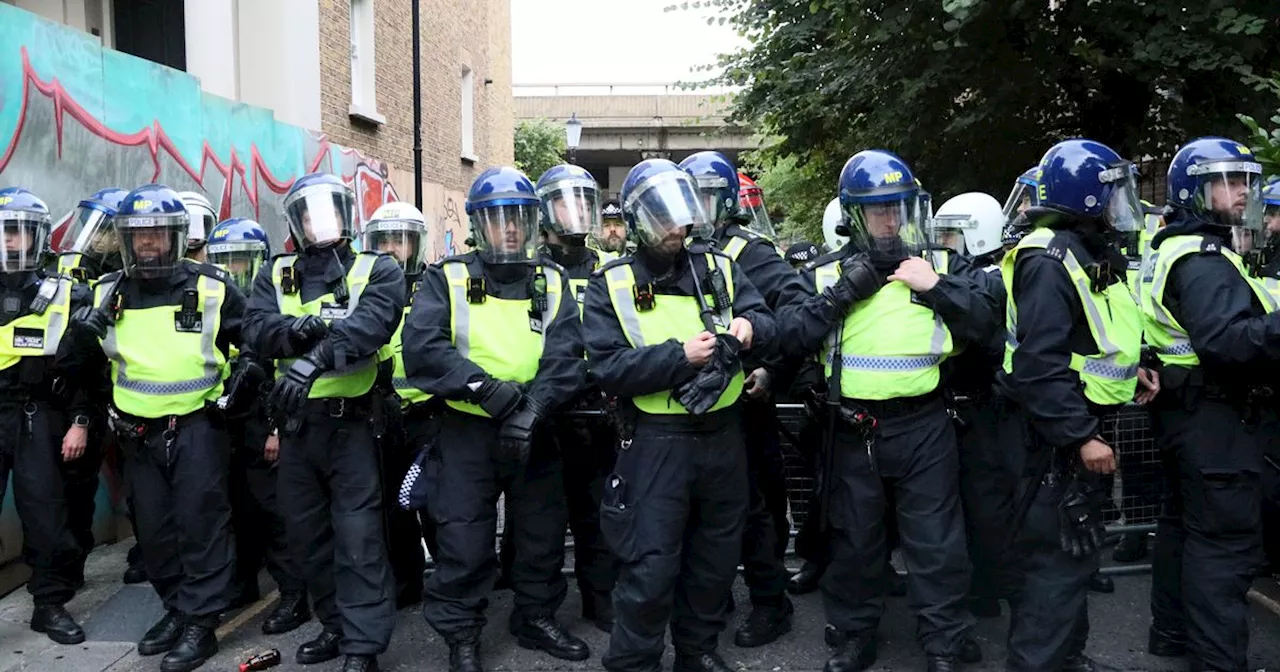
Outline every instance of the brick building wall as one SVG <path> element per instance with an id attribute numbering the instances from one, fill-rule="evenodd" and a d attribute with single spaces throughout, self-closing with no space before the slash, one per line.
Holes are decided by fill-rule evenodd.
<path id="1" fill-rule="evenodd" d="M 453 234 L 454 241 L 436 240 L 436 248 L 454 252 L 466 236 L 462 200 L 473 178 L 489 166 L 512 163 L 514 114 L 511 81 L 511 45 L 510 0 L 420 0 L 424 215 Z M 376 91 L 376 111 L 387 120 L 382 126 L 351 118 L 350 4 L 349 0 L 320 0 L 320 34 L 322 131 L 336 142 L 385 160 L 391 167 L 392 180 L 402 200 L 413 201 L 413 126 L 411 16 L 411 0 L 374 0 Z M 474 162 L 462 158 L 462 71 L 465 65 L 474 73 Z"/>

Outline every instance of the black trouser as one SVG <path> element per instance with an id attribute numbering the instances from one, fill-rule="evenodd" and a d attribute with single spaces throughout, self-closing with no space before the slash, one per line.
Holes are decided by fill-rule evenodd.
<path id="1" fill-rule="evenodd" d="M 1263 461 L 1261 478 L 1263 502 L 1262 511 L 1263 541 L 1265 556 L 1273 572 L 1280 572 L 1280 419 L 1273 414 L 1268 414 L 1267 422 L 1259 428 L 1259 437 L 1263 444 Z"/>
<path id="2" fill-rule="evenodd" d="M 264 564 L 282 594 L 300 594 L 306 591 L 300 568 L 290 551 L 278 496 L 278 463 L 266 460 L 263 453 L 269 431 L 266 420 L 252 416 L 245 421 L 232 424 L 230 434 L 233 442 L 231 463 L 230 488 L 236 547 L 237 567 L 234 595 L 246 591 L 256 595 L 258 588 L 258 573 Z"/>
<path id="3" fill-rule="evenodd" d="M 599 515 L 606 477 L 612 472 L 617 444 L 616 432 L 607 418 L 576 418 L 561 416 L 554 419 L 556 440 L 563 457 L 565 494 L 568 510 L 569 524 L 574 540 L 574 572 L 584 609 L 597 613 L 608 610 L 611 600 L 610 596 L 617 579 L 619 563 L 601 534 Z"/>
<path id="4" fill-rule="evenodd" d="M 393 414 L 388 410 L 384 433 L 379 446 L 382 475 L 383 510 L 385 515 L 386 545 L 398 596 L 418 598 L 421 594 L 425 561 L 422 543 L 422 533 L 417 512 L 403 510 L 397 502 L 400 487 L 413 460 L 412 444 L 407 440 L 405 420 L 397 408 Z"/>
<path id="5" fill-rule="evenodd" d="M 1010 470 L 998 432 L 1002 415 L 1014 412 L 1002 399 L 983 398 L 957 404 L 957 437 L 960 461 L 960 490 L 964 509 L 970 559 L 973 570 L 969 595 L 975 598 L 994 599 L 1005 595 L 1009 587 L 1004 550 L 1014 513 L 1014 498 L 1020 475 Z"/>
<path id="6" fill-rule="evenodd" d="M 1053 450 L 1033 433 L 1022 410 L 1006 400 L 998 400 L 998 435 L 1007 460 L 1020 478 L 1011 516 L 1015 518 L 1023 505 L 1028 507 L 1022 521 L 1011 520 L 1010 525 L 1018 524 L 1018 529 L 1007 555 L 1013 588 L 1009 601 L 1011 610 L 1006 669 L 1010 672 L 1056 672 L 1068 657 L 1083 653 L 1089 632 L 1087 604 L 1089 579 L 1098 568 L 1098 554 L 1076 559 L 1061 549 L 1058 507 L 1070 475 L 1059 466 L 1049 469 L 1046 465 L 1051 456 L 1043 452 Z"/>
<path id="7" fill-rule="evenodd" d="M 11 472 L 14 484 L 14 500 L 23 535 L 22 557 L 33 572 L 26 586 L 36 606 L 65 604 L 74 595 L 82 553 L 68 525 L 68 504 L 64 487 L 65 466 L 61 454 L 62 439 L 66 429 L 65 415 L 52 409 L 46 402 L 0 402 L 0 503 L 3 499 Z"/>
<path id="8" fill-rule="evenodd" d="M 903 553 L 909 572 L 907 582 L 912 610 L 917 614 L 917 636 L 927 654 L 951 656 L 974 623 L 965 603 L 970 575 L 958 487 L 958 462 L 954 429 L 941 400 L 931 400 L 902 415 L 878 418 L 870 450 L 863 430 L 841 423 L 837 425 L 830 519 L 831 560 L 821 582 L 828 623 L 843 633 L 876 630 L 883 612 L 883 572 L 888 551 L 885 524 L 887 492 L 893 493 Z"/>
<path id="9" fill-rule="evenodd" d="M 528 463 L 522 469 L 517 456 L 504 454 L 498 440 L 499 422 L 449 409 L 442 413 L 440 436 L 426 459 L 423 475 L 428 486 L 427 509 L 437 525 L 436 540 L 439 547 L 435 569 L 427 581 L 423 612 L 426 621 L 448 641 L 474 641 L 486 622 L 485 611 L 495 578 L 496 502 L 504 492 L 510 505 L 511 543 L 515 558 L 511 571 L 516 615 L 528 619 L 553 615 L 565 599 L 567 583 L 561 573 L 567 517 L 560 458 L 547 431 L 536 432 Z"/>
<path id="10" fill-rule="evenodd" d="M 191 622 L 211 626 L 228 606 L 235 568 L 228 483 L 230 452 L 226 433 L 214 428 L 203 409 L 177 419 L 176 429 L 169 433 L 167 420 L 146 421 L 148 428 L 144 436 L 127 440 L 122 447 L 126 456 L 125 475 L 132 493 L 137 537 L 148 576 L 167 609 L 176 610 Z"/>
<path id="11" fill-rule="evenodd" d="M 412 408 L 403 419 L 408 452 L 412 457 L 438 440 L 440 425 L 440 418 L 430 414 L 416 412 Z M 436 539 L 436 524 L 427 511 L 419 511 L 414 514 L 420 527 L 415 534 L 420 536 L 433 560 L 438 556 L 439 549 Z"/>
<path id="12" fill-rule="evenodd" d="M 618 454 L 614 475 L 608 481 L 601 508 L 601 530 L 623 565 L 612 596 L 616 622 L 602 663 L 607 670 L 646 672 L 659 669 L 668 623 L 676 653 L 687 656 L 716 651 L 718 635 L 726 626 L 726 594 L 734 580 L 749 500 L 746 456 L 737 407 L 700 417 L 639 415 L 632 443 Z"/>
<path id="13" fill-rule="evenodd" d="M 1187 633 L 1188 656 L 1208 669 L 1234 672 L 1247 669 L 1248 605 L 1246 595 L 1261 559 L 1261 447 L 1256 426 L 1243 423 L 1240 412 L 1231 404 L 1211 399 L 1199 399 L 1197 403 L 1184 404 L 1176 392 L 1153 408 L 1152 417 L 1169 484 L 1158 523 L 1153 565 L 1151 605 L 1154 627 L 1169 633 Z"/>
<path id="14" fill-rule="evenodd" d="M 791 506 L 792 512 L 802 507 L 806 514 L 799 524 L 795 542 L 795 548 L 797 556 L 821 568 L 825 568 L 829 560 L 829 555 L 825 532 L 822 529 L 821 492 L 821 483 L 824 476 L 821 472 L 823 459 L 824 425 L 825 421 L 820 418 L 807 422 L 797 435 L 797 439 L 803 444 L 797 449 L 811 451 L 802 454 L 812 477 L 813 488 L 808 492 L 791 492 Z M 797 506 L 798 500 L 803 497 L 804 505 Z"/>
<path id="15" fill-rule="evenodd" d="M 297 556 L 316 615 L 326 630 L 343 634 L 339 649 L 347 655 L 377 655 L 386 651 L 395 621 L 394 581 L 387 556 L 383 523 L 381 475 L 375 441 L 367 417 L 368 397 L 345 400 L 344 409 L 336 409 L 337 400 L 308 400 L 299 427 L 294 433 L 281 433 L 280 463 L 278 467 L 278 490 L 290 548 Z"/>
<path id="16" fill-rule="evenodd" d="M 78 580 L 83 580 L 84 565 L 95 544 L 93 528 L 97 494 L 100 488 L 100 474 L 107 445 L 103 438 L 105 418 L 94 417 L 92 421 L 84 454 L 78 459 L 65 463 L 64 470 L 67 511 L 67 524 L 81 551 L 81 558 L 77 564 L 76 573 Z"/>
<path id="17" fill-rule="evenodd" d="M 752 603 L 756 605 L 778 605 L 785 600 L 785 590 L 789 576 L 782 559 L 790 536 L 790 528 L 787 516 L 787 499 L 785 469 L 779 437 L 776 406 L 768 400 L 748 400 L 742 404 L 743 437 L 747 456 L 749 497 L 748 513 L 741 543 L 741 559 L 744 569 L 744 578 L 749 590 Z"/>

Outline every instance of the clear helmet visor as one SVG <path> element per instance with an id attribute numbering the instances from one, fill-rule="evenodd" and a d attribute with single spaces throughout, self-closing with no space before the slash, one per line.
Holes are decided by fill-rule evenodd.
<path id="1" fill-rule="evenodd" d="M 753 205 L 745 209 L 744 214 L 747 214 L 747 228 L 762 235 L 772 238 L 776 238 L 776 231 L 762 199 L 760 199 Z"/>
<path id="2" fill-rule="evenodd" d="M 349 190 L 337 190 L 325 184 L 299 191 L 285 202 L 285 213 L 294 242 L 301 248 L 330 246 L 344 240 L 350 240 L 352 236 L 355 210 L 353 196 Z"/>
<path id="3" fill-rule="evenodd" d="M 1262 194 L 1263 181 L 1260 164 L 1238 161 L 1196 165 L 1193 169 L 1198 178 L 1201 192 L 1199 196 L 1204 212 L 1211 213 L 1223 224 L 1260 232 L 1266 227 Z"/>
<path id="4" fill-rule="evenodd" d="M 117 255 L 119 251 L 118 239 L 108 216 L 103 212 L 94 208 L 81 206 L 78 210 L 69 230 L 64 237 L 63 241 L 70 241 L 69 247 L 64 245 L 64 250 L 81 254 L 96 261 L 100 261 L 108 255 Z"/>
<path id="5" fill-rule="evenodd" d="M 694 178 L 701 198 L 703 209 L 712 223 L 717 226 L 725 224 L 733 205 L 731 200 L 725 197 L 725 191 L 729 185 L 728 181 L 722 177 L 707 175 Z"/>
<path id="6" fill-rule="evenodd" d="M 1239 254 L 1243 255 L 1256 250 L 1260 250 L 1265 247 L 1265 242 L 1266 233 L 1252 230 L 1238 226 L 1231 229 L 1232 245 L 1232 249 Z"/>
<path id="7" fill-rule="evenodd" d="M 966 254 L 966 232 L 971 232 L 977 229 L 978 221 L 968 215 L 940 215 L 933 218 L 930 225 L 930 235 L 932 244 L 937 247 L 945 247 L 958 254 Z"/>
<path id="8" fill-rule="evenodd" d="M 235 242 L 212 243 L 207 246 L 208 263 L 219 265 L 228 271 L 236 285 L 242 290 L 248 292 L 268 253 L 266 245 L 258 241 L 239 241 Z"/>
<path id="9" fill-rule="evenodd" d="M 363 250 L 382 252 L 394 258 L 406 273 L 417 273 L 423 265 L 425 256 L 425 229 L 419 222 L 393 221 L 391 222 L 376 222 L 366 226 L 361 242 Z"/>
<path id="10" fill-rule="evenodd" d="M 163 277 L 171 274 L 185 256 L 188 226 L 187 215 L 177 216 L 146 216 L 114 218 L 121 245 L 121 255 L 125 274 L 131 277 L 150 278 Z"/>
<path id="11" fill-rule="evenodd" d="M 1014 187 L 1004 205 L 1003 212 L 1007 224 L 1011 223 L 1021 214 L 1032 207 L 1039 206 L 1038 190 L 1036 186 L 1016 180 Z"/>
<path id="12" fill-rule="evenodd" d="M 708 238 L 712 232 L 712 224 L 704 208 L 701 195 L 691 177 L 684 173 L 667 172 L 658 174 L 641 183 L 630 194 L 624 208 L 634 213 L 634 226 L 641 245 L 652 247 L 677 234 L 684 238 Z"/>
<path id="13" fill-rule="evenodd" d="M 1264 206 L 1263 219 L 1265 235 L 1265 239 L 1270 243 L 1280 240 L 1280 204 L 1268 204 Z"/>
<path id="14" fill-rule="evenodd" d="M 570 181 L 566 180 L 552 184 L 538 191 L 541 200 L 547 226 L 558 235 L 567 236 L 584 236 L 599 232 L 601 224 L 599 193 L 594 184 L 587 181 Z"/>
<path id="15" fill-rule="evenodd" d="M 530 203 L 489 206 L 477 209 L 470 217 L 476 247 L 482 259 L 491 263 L 522 263 L 532 259 L 537 242 L 539 207 Z"/>
<path id="16" fill-rule="evenodd" d="M 854 204 L 846 208 L 846 216 L 854 243 L 864 250 L 894 258 L 903 258 L 920 255 L 927 246 L 927 239 L 919 209 L 920 201 L 911 193 L 906 199 Z"/>
<path id="17" fill-rule="evenodd" d="M 1141 231 L 1145 223 L 1144 211 L 1138 194 L 1136 169 L 1130 164 L 1105 171 L 1103 179 L 1113 186 L 1104 213 L 1105 222 L 1115 231 L 1125 233 Z"/>
<path id="18" fill-rule="evenodd" d="M 42 254 L 50 228 L 49 220 L 45 217 L 27 213 L 8 213 L 0 218 L 0 272 L 9 273 L 32 271 L 40 267 Z"/>

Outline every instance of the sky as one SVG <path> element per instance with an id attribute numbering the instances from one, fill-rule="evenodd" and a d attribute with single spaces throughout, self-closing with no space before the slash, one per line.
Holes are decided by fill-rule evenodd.
<path id="1" fill-rule="evenodd" d="M 706 22 L 712 11 L 705 8 L 682 10 L 664 12 L 663 8 L 685 0 L 511 0 L 512 17 L 513 81 L 516 86 L 533 84 L 670 83 L 706 78 L 706 73 L 692 73 L 690 67 L 715 63 L 717 53 L 730 52 L 745 42 L 727 25 L 708 26 Z"/>

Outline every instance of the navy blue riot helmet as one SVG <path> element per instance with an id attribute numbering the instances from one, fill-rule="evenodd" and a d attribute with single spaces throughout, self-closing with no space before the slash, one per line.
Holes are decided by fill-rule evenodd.
<path id="1" fill-rule="evenodd" d="M 884 150 L 864 150 L 851 157 L 840 172 L 838 196 L 843 217 L 843 231 L 837 226 L 837 233 L 848 234 L 854 246 L 886 261 L 899 260 L 920 254 L 927 242 L 918 183 L 909 166 L 899 156 Z"/>
<path id="2" fill-rule="evenodd" d="M 50 212 L 45 202 L 27 190 L 16 186 L 0 190 L 0 273 L 15 273 L 36 270 L 40 265 L 47 246 L 51 224 Z"/>
<path id="3" fill-rule="evenodd" d="M 703 201 L 703 207 L 714 226 L 719 227 L 725 225 L 730 217 L 740 213 L 739 200 L 740 185 L 737 169 L 721 152 L 711 151 L 702 151 L 691 155 L 678 165 L 693 177 Z"/>
<path id="4" fill-rule="evenodd" d="M 1073 139 L 1061 142 L 1051 148 L 1043 157 L 1038 167 L 1039 203 L 1034 210 L 1048 210 L 1082 219 L 1094 220 L 1117 232 L 1125 233 L 1141 230 L 1144 220 L 1143 208 L 1137 194 L 1137 170 L 1136 166 L 1102 143 L 1085 139 Z"/>
<path id="5" fill-rule="evenodd" d="M 482 259 L 490 263 L 523 263 L 533 258 L 536 241 L 540 203 L 535 187 L 524 173 L 514 167 L 490 167 L 479 175 L 473 183 L 468 194 L 465 210 L 469 217 L 475 245 Z"/>
<path id="6" fill-rule="evenodd" d="M 703 207 L 701 196 L 693 178 L 673 162 L 665 159 L 648 159 L 633 167 L 624 181 L 620 195 L 623 216 L 638 245 L 645 247 L 658 247 L 678 234 L 680 238 L 706 238 L 712 231 L 711 222 Z"/>
<path id="7" fill-rule="evenodd" d="M 1259 232 L 1264 228 L 1263 212 L 1262 167 L 1248 147 L 1229 139 L 1217 137 L 1205 137 L 1188 142 L 1175 155 L 1170 164 L 1167 179 L 1166 203 L 1169 207 L 1186 211 L 1196 218 L 1224 227 L 1241 227 L 1250 231 Z"/>
<path id="8" fill-rule="evenodd" d="M 109 266 L 118 267 L 119 245 L 110 220 L 116 215 L 121 202 L 128 192 L 120 188 L 111 187 L 99 190 L 92 195 L 80 201 L 69 228 L 63 235 L 60 247 L 61 251 L 77 253 L 100 264 L 109 260 L 113 262 Z"/>
<path id="9" fill-rule="evenodd" d="M 587 235 L 599 235 L 601 228 L 600 192 L 597 182 L 589 172 L 577 165 L 563 164 L 549 169 L 540 177 L 536 186 L 536 193 L 540 200 L 543 224 L 552 232 L 562 238 L 568 237 L 584 244 Z"/>
<path id="10" fill-rule="evenodd" d="M 355 197 L 353 191 L 336 176 L 325 173 L 312 173 L 297 179 L 285 195 L 283 203 L 284 212 L 295 247 L 301 252 L 311 248 L 328 248 L 354 239 Z"/>
<path id="11" fill-rule="evenodd" d="M 169 187 L 157 184 L 148 184 L 130 191 L 122 201 L 117 214 L 112 220 L 119 239 L 124 273 L 130 277 L 149 278 L 167 277 L 174 271 L 185 255 L 189 217 L 180 195 Z"/>
<path id="12" fill-rule="evenodd" d="M 224 267 L 243 291 L 248 291 L 258 271 L 270 255 L 270 245 L 268 235 L 261 225 L 254 220 L 243 218 L 230 218 L 216 225 L 209 234 L 207 249 L 209 262 Z"/>

